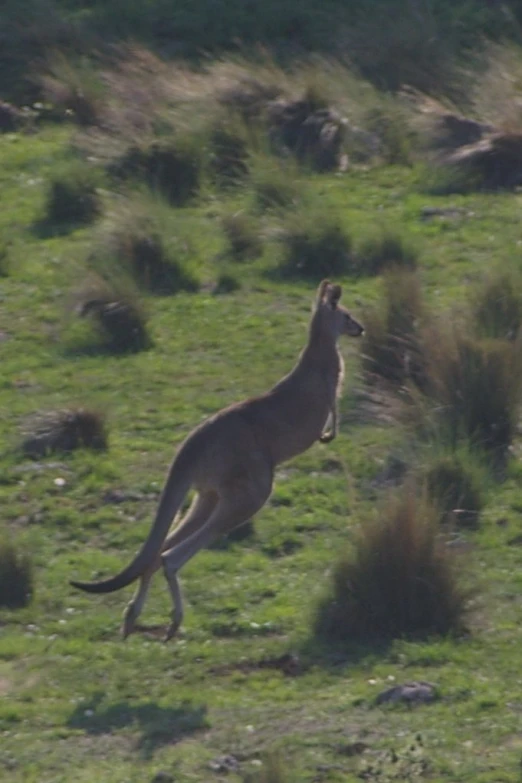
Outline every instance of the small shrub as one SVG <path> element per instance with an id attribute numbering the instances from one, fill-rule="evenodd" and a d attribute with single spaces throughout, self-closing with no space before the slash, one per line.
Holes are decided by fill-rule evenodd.
<path id="1" fill-rule="evenodd" d="M 62 117 L 70 116 L 80 125 L 85 126 L 96 125 L 100 119 L 103 109 L 105 88 L 99 74 L 91 60 L 86 57 L 74 60 L 56 52 L 45 67 L 44 73 L 39 79 L 41 86 L 44 100 L 62 111 Z"/>
<path id="2" fill-rule="evenodd" d="M 0 243 L 0 277 L 7 277 L 9 274 L 11 266 L 11 261 L 8 247 L 7 243 Z"/>
<path id="3" fill-rule="evenodd" d="M 246 212 L 240 211 L 223 217 L 221 223 L 227 242 L 227 254 L 233 259 L 237 261 L 242 261 L 259 257 L 263 251 L 263 244 L 258 221 Z"/>
<path id="4" fill-rule="evenodd" d="M 290 218 L 282 236 L 282 254 L 278 269 L 280 273 L 286 276 L 316 280 L 331 276 L 338 276 L 351 273 L 355 269 L 352 254 L 352 241 L 350 236 L 336 217 L 328 213 L 324 215 L 311 211 L 310 214 L 299 212 Z"/>
<path id="5" fill-rule="evenodd" d="M 291 783 L 295 778 L 291 776 L 279 754 L 273 753 L 269 753 L 263 758 L 261 768 L 252 773 L 250 773 L 243 777 L 243 783 Z"/>
<path id="6" fill-rule="evenodd" d="M 248 146 L 245 135 L 240 126 L 219 123 L 211 130 L 209 142 L 209 161 L 208 166 L 211 179 L 217 186 L 224 187 L 234 185 L 243 180 L 248 173 Z"/>
<path id="7" fill-rule="evenodd" d="M 375 134 L 379 141 L 379 155 L 386 163 L 391 164 L 405 165 L 411 163 L 413 140 L 408 115 L 397 99 L 391 98 L 383 98 L 379 103 L 366 113 L 364 120 L 364 128 L 371 134 Z"/>
<path id="8" fill-rule="evenodd" d="M 449 551 L 440 539 L 437 522 L 437 515 L 431 507 L 417 497 L 411 487 L 388 500 L 379 517 L 364 524 L 361 528 L 352 553 L 341 558 L 335 567 L 330 594 L 319 604 L 315 620 L 315 633 L 333 640 L 357 642 L 398 638 L 406 636 L 423 637 L 435 634 L 446 635 L 463 631 L 467 594 L 462 586 Z"/>
<path id="9" fill-rule="evenodd" d="M 415 269 L 417 264 L 418 251 L 411 241 L 404 236 L 392 230 L 384 229 L 366 238 L 361 242 L 357 251 L 358 262 L 361 274 L 375 275 L 391 267 L 399 267 L 409 269 Z"/>
<path id="10" fill-rule="evenodd" d="M 97 334 L 97 342 L 102 349 L 116 354 L 136 352 L 150 347 L 151 343 L 147 328 L 147 315 L 137 295 L 130 286 L 100 279 L 89 285 L 76 296 L 76 311 L 79 316 L 88 319 L 93 325 Z"/>
<path id="11" fill-rule="evenodd" d="M 437 165 L 430 164 L 424 167 L 424 172 L 421 176 L 420 187 L 422 191 L 431 195 L 441 196 L 457 194 L 468 194 L 482 189 L 480 176 L 475 172 L 455 164 Z"/>
<path id="12" fill-rule="evenodd" d="M 429 500 L 440 512 L 442 523 L 462 527 L 472 528 L 477 526 L 480 514 L 485 504 L 486 473 L 484 467 L 480 465 L 470 452 L 461 449 L 441 454 L 432 459 L 424 471 L 424 484 Z"/>
<path id="13" fill-rule="evenodd" d="M 28 421 L 25 427 L 22 449 L 25 455 L 36 458 L 42 457 L 54 453 L 65 453 L 73 451 L 79 448 L 87 448 L 95 450 L 106 450 L 108 439 L 105 418 L 99 411 L 83 408 L 72 408 L 38 414 Z"/>
<path id="14" fill-rule="evenodd" d="M 173 225 L 163 222 L 161 209 L 155 210 L 139 202 L 125 204 L 120 211 L 112 216 L 104 227 L 89 263 L 100 276 L 106 279 L 112 277 L 115 269 L 132 277 L 137 285 L 157 294 L 171 294 L 181 291 L 196 291 L 199 286 L 199 281 L 190 264 L 191 248 L 189 241 L 172 233 Z"/>
<path id="15" fill-rule="evenodd" d="M 64 226 L 86 225 L 92 222 L 100 215 L 102 208 L 102 203 L 99 191 L 100 175 L 96 169 L 81 161 L 75 161 L 54 172 L 48 182 L 45 200 L 44 214 L 40 222 L 39 226 L 42 231 L 63 230 Z"/>
<path id="16" fill-rule="evenodd" d="M 451 330 L 434 329 L 428 330 L 423 340 L 426 369 L 426 381 L 425 392 L 431 408 L 432 425 L 446 433 L 452 444 L 462 439 L 468 440 L 499 458 L 503 458 L 516 433 L 522 400 L 522 358 L 519 341 L 511 342 L 500 340 L 478 340 L 455 327 Z"/>
<path id="17" fill-rule="evenodd" d="M 475 292 L 471 302 L 471 311 L 472 323 L 476 334 L 480 337 L 513 340 L 517 338 L 522 324 L 522 273 L 517 269 L 497 270 L 484 280 Z"/>
<path id="18" fill-rule="evenodd" d="M 32 561 L 27 553 L 6 536 L 2 535 L 0 539 L 0 606 L 15 609 L 27 606 L 33 597 L 34 585 Z"/>
<path id="19" fill-rule="evenodd" d="M 213 292 L 216 295 L 231 293 L 240 289 L 241 285 L 236 276 L 230 273 L 224 272 L 217 279 Z"/>
<path id="20" fill-rule="evenodd" d="M 285 209 L 297 204 L 301 195 L 301 188 L 293 170 L 289 165 L 282 165 L 277 161 L 273 162 L 265 159 L 257 164 L 251 174 L 251 180 L 256 207 L 261 211 L 270 210 Z"/>
<path id="21" fill-rule="evenodd" d="M 371 383 L 383 381 L 401 390 L 408 381 L 421 387 L 423 383 L 423 350 L 420 339 L 420 328 L 425 318 L 425 311 L 419 279 L 416 273 L 405 270 L 395 270 L 387 273 L 383 280 L 384 294 L 381 304 L 366 314 L 364 319 L 365 327 L 362 349 L 362 369 L 366 382 Z"/>
<path id="22" fill-rule="evenodd" d="M 130 146 L 123 156 L 110 164 L 109 171 L 119 177 L 142 180 L 154 191 L 162 195 L 174 206 L 184 206 L 198 193 L 201 181 L 202 161 L 202 153 L 198 138 L 192 138 L 188 135 Z"/>

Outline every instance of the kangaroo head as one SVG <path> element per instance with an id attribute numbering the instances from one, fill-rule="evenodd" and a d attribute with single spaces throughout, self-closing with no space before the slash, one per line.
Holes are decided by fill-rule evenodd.
<path id="1" fill-rule="evenodd" d="M 332 284 L 327 280 L 323 280 L 320 284 L 317 293 L 314 314 L 314 321 L 318 320 L 321 325 L 321 329 L 325 329 L 329 332 L 336 338 L 342 335 L 357 337 L 361 336 L 364 332 L 364 327 L 352 317 L 346 308 L 339 304 L 342 291 L 341 286 L 337 284 Z"/>

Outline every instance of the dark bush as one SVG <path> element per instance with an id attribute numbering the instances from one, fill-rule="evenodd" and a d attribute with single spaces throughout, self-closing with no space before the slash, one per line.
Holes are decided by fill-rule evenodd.
<path id="1" fill-rule="evenodd" d="M 277 270 L 285 276 L 317 280 L 330 276 L 339 276 L 351 273 L 354 269 L 351 238 L 342 225 L 334 216 L 317 214 L 313 211 L 309 214 L 299 212 L 290 218 L 282 236 L 282 254 Z"/>
<path id="2" fill-rule="evenodd" d="M 152 190 L 162 194 L 173 206 L 182 206 L 188 203 L 199 191 L 202 167 L 202 150 L 195 140 L 181 138 L 175 139 L 155 140 L 149 144 L 131 146 L 120 159 L 110 165 L 109 171 L 116 176 L 143 180 Z"/>
<path id="3" fill-rule="evenodd" d="M 364 318 L 365 330 L 362 348 L 362 368 L 365 379 L 370 384 L 383 381 L 400 390 L 410 381 L 419 387 L 423 385 L 424 368 L 423 349 L 420 337 L 420 328 L 425 316 L 425 311 L 419 279 L 414 272 L 403 270 L 395 270 L 387 274 L 383 280 L 384 294 L 380 305 L 366 313 Z"/>
<path id="4" fill-rule="evenodd" d="M 228 272 L 224 272 L 217 279 L 213 292 L 216 295 L 231 293 L 240 289 L 241 285 L 236 276 Z"/>
<path id="5" fill-rule="evenodd" d="M 479 340 L 457 329 L 445 330 L 435 328 L 426 331 L 423 340 L 424 355 L 426 364 L 426 381 L 425 392 L 431 407 L 432 425 L 446 433 L 452 444 L 464 439 L 500 458 L 504 457 L 514 438 L 518 424 L 522 400 L 522 357 L 519 340 L 512 342 L 501 340 Z"/>
<path id="6" fill-rule="evenodd" d="M 151 344 L 151 340 L 148 334 L 146 314 L 136 298 L 117 291 L 112 295 L 105 291 L 98 294 L 87 295 L 77 308 L 80 316 L 90 319 L 97 332 L 101 348 L 115 354 L 132 353 L 148 348 Z"/>
<path id="7" fill-rule="evenodd" d="M 24 454 L 31 457 L 38 458 L 49 454 L 70 452 L 79 448 L 87 448 L 97 450 L 103 450 L 107 448 L 107 432 L 105 418 L 100 412 L 84 408 L 72 408 L 38 414 L 30 419 L 24 429 L 24 436 L 22 447 Z"/>
<path id="8" fill-rule="evenodd" d="M 435 457 L 425 470 L 424 481 L 428 497 L 441 514 L 441 522 L 452 526 L 474 528 L 478 526 L 480 514 L 485 504 L 485 493 L 486 479 L 485 472 L 469 453 L 457 450 Z"/>
<path id="9" fill-rule="evenodd" d="M 62 231 L 67 227 L 73 228 L 78 225 L 85 225 L 91 223 L 102 213 L 102 203 L 99 191 L 100 175 L 98 171 L 91 166 L 80 161 L 76 161 L 68 165 L 58 169 L 51 177 L 48 182 L 43 215 L 39 223 L 38 227 L 42 233 L 57 231 Z"/>
<path id="10" fill-rule="evenodd" d="M 221 223 L 227 241 L 226 252 L 233 260 L 242 261 L 259 257 L 263 251 L 263 243 L 260 231 L 259 222 L 253 217 L 246 212 L 240 211 L 223 217 Z"/>
<path id="11" fill-rule="evenodd" d="M 3 534 L 0 538 L 0 606 L 13 609 L 25 607 L 30 603 L 33 595 L 34 585 L 32 561 L 26 552 Z"/>
<path id="12" fill-rule="evenodd" d="M 417 264 L 418 252 L 413 243 L 397 232 L 389 230 L 376 231 L 362 241 L 357 250 L 357 256 L 360 273 L 366 275 L 376 275 L 387 269 L 396 268 L 416 269 Z"/>
<path id="13" fill-rule="evenodd" d="M 463 632 L 467 595 L 448 549 L 440 538 L 436 511 L 417 497 L 410 487 L 401 494 L 390 498 L 376 519 L 364 523 L 361 527 L 352 553 L 342 557 L 336 564 L 330 590 L 317 609 L 315 620 L 315 634 L 329 639 L 356 643 L 405 637 L 424 637 L 436 634 L 444 635 Z"/>
<path id="14" fill-rule="evenodd" d="M 498 270 L 487 277 L 475 291 L 471 301 L 471 313 L 474 330 L 479 337 L 513 340 L 517 338 L 522 324 L 522 274 L 518 268 L 509 268 L 504 270 Z"/>
<path id="15" fill-rule="evenodd" d="M 172 229 L 170 225 L 164 224 L 154 211 L 143 209 L 141 202 L 135 205 L 130 204 L 111 220 L 100 236 L 100 240 L 90 259 L 90 265 L 102 278 L 109 280 L 123 273 L 130 276 L 138 286 L 156 294 L 173 294 L 180 291 L 196 291 L 199 286 L 199 280 L 189 264 L 191 249 L 184 240 L 168 232 Z"/>
<path id="16" fill-rule="evenodd" d="M 232 186 L 244 180 L 248 173 L 248 145 L 244 135 L 237 127 L 219 124 L 211 131 L 209 143 L 209 170 L 212 181 L 220 187 Z"/>

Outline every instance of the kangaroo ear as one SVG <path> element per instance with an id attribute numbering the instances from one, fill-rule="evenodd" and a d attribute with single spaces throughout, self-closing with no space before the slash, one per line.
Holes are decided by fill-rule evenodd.
<path id="1" fill-rule="evenodd" d="M 327 299 L 332 308 L 336 308 L 342 293 L 342 289 L 340 285 L 332 285 L 329 289 L 327 295 Z"/>
<path id="2" fill-rule="evenodd" d="M 330 285 L 330 281 L 326 279 L 319 284 L 317 291 L 316 300 L 316 306 L 321 305 L 326 296 L 327 291 Z"/>

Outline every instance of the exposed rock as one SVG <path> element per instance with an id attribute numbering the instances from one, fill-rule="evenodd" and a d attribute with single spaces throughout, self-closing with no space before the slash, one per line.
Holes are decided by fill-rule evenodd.
<path id="1" fill-rule="evenodd" d="M 347 122 L 334 109 L 323 107 L 317 108 L 307 99 L 293 100 L 278 99 L 270 103 L 267 110 L 270 137 L 274 145 L 294 154 L 299 160 L 308 162 L 318 171 L 330 171 L 339 169 L 342 162 L 342 148 L 345 137 Z"/>
<path id="2" fill-rule="evenodd" d="M 230 754 L 218 758 L 210 762 L 209 766 L 212 771 L 219 773 L 223 773 L 238 772 L 240 767 L 238 759 Z"/>
<path id="3" fill-rule="evenodd" d="M 482 139 L 485 135 L 494 131 L 493 126 L 451 113 L 435 114 L 433 132 L 437 145 L 441 148 L 454 149 L 476 143 Z"/>
<path id="4" fill-rule="evenodd" d="M 509 189 L 522 185 L 522 133 L 510 133 L 496 132 L 472 144 L 460 147 L 442 160 L 445 165 L 458 167 L 482 188 L 490 190 L 505 188 Z"/>
<path id="5" fill-rule="evenodd" d="M 8 102 L 0 101 L 0 132 L 15 132 L 20 126 L 23 119 L 23 112 Z"/>
<path id="6" fill-rule="evenodd" d="M 376 698 L 375 703 L 379 705 L 387 703 L 406 703 L 410 705 L 414 705 L 431 703 L 436 700 L 437 696 L 435 687 L 430 683 L 422 681 L 414 681 L 401 685 L 397 685 L 390 688 L 379 694 Z"/>

